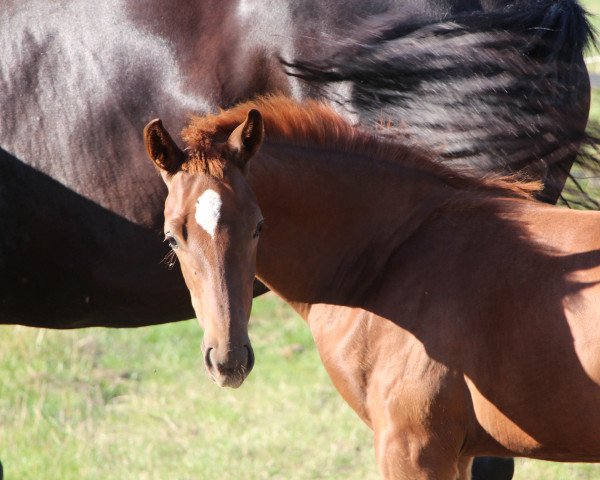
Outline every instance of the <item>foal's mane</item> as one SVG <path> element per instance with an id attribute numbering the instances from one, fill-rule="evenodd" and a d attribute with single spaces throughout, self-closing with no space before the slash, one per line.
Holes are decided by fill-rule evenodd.
<path id="1" fill-rule="evenodd" d="M 368 156 L 406 168 L 433 174 L 448 184 L 459 189 L 493 192 L 504 196 L 529 198 L 542 187 L 540 183 L 519 180 L 516 175 L 508 176 L 490 175 L 475 177 L 438 163 L 434 153 L 416 145 L 383 139 L 350 124 L 331 108 L 324 103 L 312 100 L 301 103 L 281 95 L 267 95 L 243 103 L 214 115 L 192 117 L 188 125 L 182 132 L 182 136 L 187 145 L 190 158 L 181 168 L 191 173 L 206 173 L 221 177 L 227 162 L 214 149 L 214 143 L 224 142 L 232 131 L 245 120 L 249 110 L 258 109 L 263 117 L 266 142 L 283 142 L 300 146 L 310 146 Z"/>

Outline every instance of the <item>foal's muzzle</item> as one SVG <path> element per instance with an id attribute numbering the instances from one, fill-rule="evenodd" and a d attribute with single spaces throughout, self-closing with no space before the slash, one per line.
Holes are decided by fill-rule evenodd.
<path id="1" fill-rule="evenodd" d="M 219 386 L 224 387 L 238 388 L 243 382 L 253 368 L 255 359 L 253 350 L 249 342 L 241 346 L 221 350 L 208 346 L 205 349 L 204 359 L 206 368 L 211 379 L 216 382 Z"/>

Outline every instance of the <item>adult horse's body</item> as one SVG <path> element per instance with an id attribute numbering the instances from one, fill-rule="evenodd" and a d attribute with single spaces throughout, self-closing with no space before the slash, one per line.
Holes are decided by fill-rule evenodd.
<path id="1" fill-rule="evenodd" d="M 581 142 L 587 118 L 580 113 L 588 106 L 589 79 L 580 66 L 580 48 L 573 49 L 572 44 L 585 45 L 591 36 L 578 5 L 570 2 L 549 2 L 541 9 L 542 2 L 517 4 L 494 12 L 457 14 L 436 25 L 418 18 L 408 21 L 386 16 L 379 18 L 376 26 L 356 32 L 318 61 L 302 60 L 287 64 L 292 73 L 327 91 L 334 89 L 329 95 L 353 109 L 363 125 L 385 123 L 385 134 L 408 137 L 439 151 L 441 161 L 475 172 L 521 172 L 530 178 L 542 179 L 544 187 L 537 196 L 547 203 L 556 203 L 562 191 Z M 339 97 L 334 90 L 341 85 L 345 85 L 349 98 Z M 591 198 L 584 199 L 596 209 L 599 205 Z M 562 197 L 568 202 L 571 191 Z"/>
<path id="2" fill-rule="evenodd" d="M 386 143 L 352 127 L 326 107 L 313 103 L 305 107 L 281 97 L 252 101 L 215 116 L 194 119 L 183 133 L 188 148 L 180 150 L 158 120 L 145 129 L 147 152 L 161 172 L 169 191 L 165 206 L 165 234 L 177 254 L 199 319 L 205 323 L 204 347 L 207 370 L 220 385 L 239 386 L 253 363 L 247 332 L 254 274 L 298 311 L 308 323 L 325 366 L 337 389 L 362 419 L 374 429 L 377 460 L 384 478 L 442 480 L 468 477 L 470 459 L 477 454 L 514 455 L 561 461 L 600 461 L 600 312 L 600 213 L 559 209 L 529 199 L 539 184 L 527 184 L 504 178 L 472 179 L 435 164 L 430 153 L 401 144 Z"/>
<path id="3" fill-rule="evenodd" d="M 158 239 L 165 189 L 143 159 L 139 128 L 158 113 L 176 130 L 190 111 L 203 112 L 262 92 L 281 91 L 300 97 L 319 94 L 281 72 L 277 56 L 290 60 L 300 57 L 310 60 L 328 38 L 343 37 L 354 19 L 382 13 L 393 14 L 400 24 L 418 17 L 420 23 L 449 19 L 466 11 L 495 9 L 505 3 L 472 0 L 409 2 L 388 0 L 310 3 L 298 8 L 294 2 L 201 1 L 193 2 L 74 1 L 54 2 L 5 2 L 0 12 L 0 105 L 0 216 L 4 228 L 0 237 L 0 322 L 66 328 L 95 325 L 134 326 L 179 320 L 192 316 L 186 289 L 179 276 L 168 272 L 159 262 L 167 251 Z M 522 2 L 548 14 L 541 19 L 531 15 L 529 27 L 558 24 L 548 30 L 564 40 L 558 43 L 576 58 L 569 68 L 575 74 L 551 85 L 579 92 L 575 109 L 563 109 L 560 101 L 552 108 L 551 125 L 576 124 L 580 136 L 587 118 L 589 94 L 578 31 L 587 31 L 580 9 L 571 0 L 554 3 Z M 501 119 L 494 131 L 501 137 L 513 138 L 512 122 L 519 112 L 534 111 L 536 118 L 547 118 L 524 97 L 511 117 Z M 546 123 L 539 133 L 520 143 L 533 149 L 543 138 L 563 136 Z M 487 151 L 482 157 L 509 170 L 523 166 L 506 166 L 501 154 Z M 480 103 L 461 111 L 461 117 L 481 111 Z M 449 73 L 464 63 L 457 57 L 449 63 Z M 569 168 L 573 152 L 557 161 Z M 445 105 L 437 113 L 452 115 L 452 106 Z M 543 168 L 534 173 L 541 179 L 549 176 Z M 488 99 L 492 105 L 499 98 L 487 90 Z"/>

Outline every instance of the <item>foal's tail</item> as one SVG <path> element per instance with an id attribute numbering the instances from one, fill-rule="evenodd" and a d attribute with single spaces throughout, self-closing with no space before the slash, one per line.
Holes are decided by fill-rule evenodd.
<path id="1" fill-rule="evenodd" d="M 543 178 L 545 186 L 542 199 L 555 203 L 579 149 L 586 139 L 585 130 L 589 108 L 589 79 L 583 59 L 584 49 L 595 44 L 594 34 L 583 9 L 575 0 L 540 0 L 531 2 L 519 2 L 499 10 L 456 14 L 439 23 L 413 18 L 385 16 L 370 20 L 348 38 L 337 43 L 326 58 L 316 61 L 297 60 L 286 64 L 289 74 L 303 79 L 355 114 L 364 125 L 369 125 L 384 135 L 412 138 L 439 151 L 441 160 L 478 174 L 493 172 L 520 172 L 531 178 Z"/>

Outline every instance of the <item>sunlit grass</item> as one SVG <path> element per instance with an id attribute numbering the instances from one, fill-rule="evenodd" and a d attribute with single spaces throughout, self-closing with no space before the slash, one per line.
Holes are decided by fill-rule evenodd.
<path id="1" fill-rule="evenodd" d="M 250 479 L 377 478 L 369 431 L 358 420 L 333 389 L 320 363 L 309 332 L 303 322 L 277 300 L 267 298 L 256 301 L 252 332 L 257 360 L 255 370 L 239 390 L 219 389 L 205 377 L 199 347 L 202 333 L 194 321 L 134 330 L 94 329 L 62 332 L 13 327 L 1 327 L 0 369 L 3 373 L 0 385 L 0 453 L 7 479 L 222 479 L 237 478 Z"/>
<path id="2" fill-rule="evenodd" d="M 204 374 L 199 347 L 202 333 L 194 321 L 132 330 L 92 329 L 62 332 L 9 326 L 0 328 L 2 347 L 0 354 L 0 457 L 5 465 L 6 480 L 37 479 L 296 479 L 378 479 L 370 433 L 333 389 L 322 367 L 307 326 L 283 303 L 270 296 L 255 301 L 251 332 L 256 354 L 256 368 L 239 390 L 219 389 Z M 518 460 L 516 480 L 600 479 L 600 466 L 556 464 Z"/>
<path id="3" fill-rule="evenodd" d="M 590 109 L 590 119 L 596 121 L 596 122 L 600 121 L 600 89 L 593 89 L 592 92 L 591 102 Z"/>
<path id="4" fill-rule="evenodd" d="M 582 5 L 590 15 L 589 18 L 590 22 L 596 33 L 598 36 L 600 33 L 600 0 L 585 0 L 581 2 Z M 591 49 L 584 54 L 586 55 L 588 70 L 593 73 L 600 74 L 600 51 L 595 49 Z"/>

